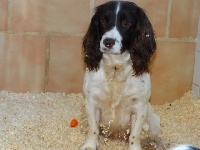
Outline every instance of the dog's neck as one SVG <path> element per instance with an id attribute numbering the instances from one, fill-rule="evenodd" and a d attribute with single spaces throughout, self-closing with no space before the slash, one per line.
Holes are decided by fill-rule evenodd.
<path id="1" fill-rule="evenodd" d="M 110 80 L 110 79 L 113 80 L 113 79 L 115 80 L 122 81 L 126 80 L 127 77 L 133 74 L 132 65 L 132 63 L 129 52 L 128 54 L 126 51 L 121 54 L 105 54 L 104 52 L 102 60 L 102 65 L 106 74 L 107 79 Z"/>

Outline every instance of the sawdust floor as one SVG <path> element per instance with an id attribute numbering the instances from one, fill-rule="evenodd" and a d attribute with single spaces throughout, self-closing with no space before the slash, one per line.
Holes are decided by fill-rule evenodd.
<path id="1" fill-rule="evenodd" d="M 23 94 L 17 93 L 13 93 L 6 91 L 0 91 L 0 150 L 29 150 L 34 149 L 39 150 L 78 150 L 81 144 L 84 142 L 87 123 L 84 112 L 84 102 L 82 94 L 71 94 L 67 95 L 60 93 L 45 93 L 37 94 L 27 93 Z M 161 128 L 163 136 L 168 140 L 175 144 L 182 143 L 191 144 L 200 147 L 200 100 L 194 100 L 192 96 L 191 92 L 187 92 L 180 100 L 160 106 L 154 106 L 155 111 L 161 116 Z M 128 145 L 128 144 L 122 141 L 112 140 L 106 141 L 104 137 L 100 137 L 100 150 L 106 150 L 110 149 L 117 150 L 126 150 Z M 79 126 L 72 128 L 70 126 L 70 121 L 75 118 L 79 121 Z M 148 145 L 146 149 L 150 150 Z"/>

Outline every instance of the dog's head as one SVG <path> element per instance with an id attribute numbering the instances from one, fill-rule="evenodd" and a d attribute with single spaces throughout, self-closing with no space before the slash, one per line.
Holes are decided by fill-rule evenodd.
<path id="1" fill-rule="evenodd" d="M 87 67 L 91 70 L 98 70 L 100 61 L 103 53 L 118 54 L 125 52 L 123 51 L 128 51 L 130 54 L 133 65 L 132 65 L 135 75 L 140 75 L 145 72 L 149 72 L 148 68 L 150 59 L 156 48 L 155 35 L 151 24 L 143 9 L 137 6 L 135 3 L 122 1 L 111 1 L 97 7 L 94 15 L 92 18 L 90 25 L 86 34 L 83 39 L 84 59 Z"/>

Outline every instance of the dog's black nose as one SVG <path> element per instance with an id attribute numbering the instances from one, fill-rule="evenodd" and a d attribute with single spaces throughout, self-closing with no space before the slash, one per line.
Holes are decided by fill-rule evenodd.
<path id="1" fill-rule="evenodd" d="M 103 44 L 108 48 L 112 48 L 115 43 L 115 39 L 110 38 L 106 38 L 105 40 L 104 38 Z"/>

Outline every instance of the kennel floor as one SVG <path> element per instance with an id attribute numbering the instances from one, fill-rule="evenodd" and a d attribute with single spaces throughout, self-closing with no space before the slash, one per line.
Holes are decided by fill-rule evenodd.
<path id="1" fill-rule="evenodd" d="M 0 150 L 32 150 L 36 149 L 45 150 L 78 150 L 83 143 L 86 136 L 87 121 L 84 110 L 84 101 L 83 94 L 69 94 L 67 95 L 63 93 L 43 93 L 39 94 L 27 93 L 24 94 L 20 93 L 14 93 L 7 91 L 0 91 Z M 161 133 L 164 138 L 174 144 L 182 144 L 182 143 L 194 145 L 200 148 L 200 100 L 194 100 L 192 93 L 189 91 L 181 98 L 171 103 L 167 103 L 163 105 L 153 106 L 155 111 L 161 116 Z M 110 149 L 121 150 L 126 150 L 128 146 L 126 142 L 115 140 L 106 139 L 105 137 L 100 136 L 100 145 L 99 150 L 106 150 Z M 149 145 L 143 145 L 143 148 L 147 150 L 154 150 L 154 143 L 150 143 Z M 70 121 L 73 119 L 78 120 L 78 126 L 74 127 L 70 127 Z"/>

